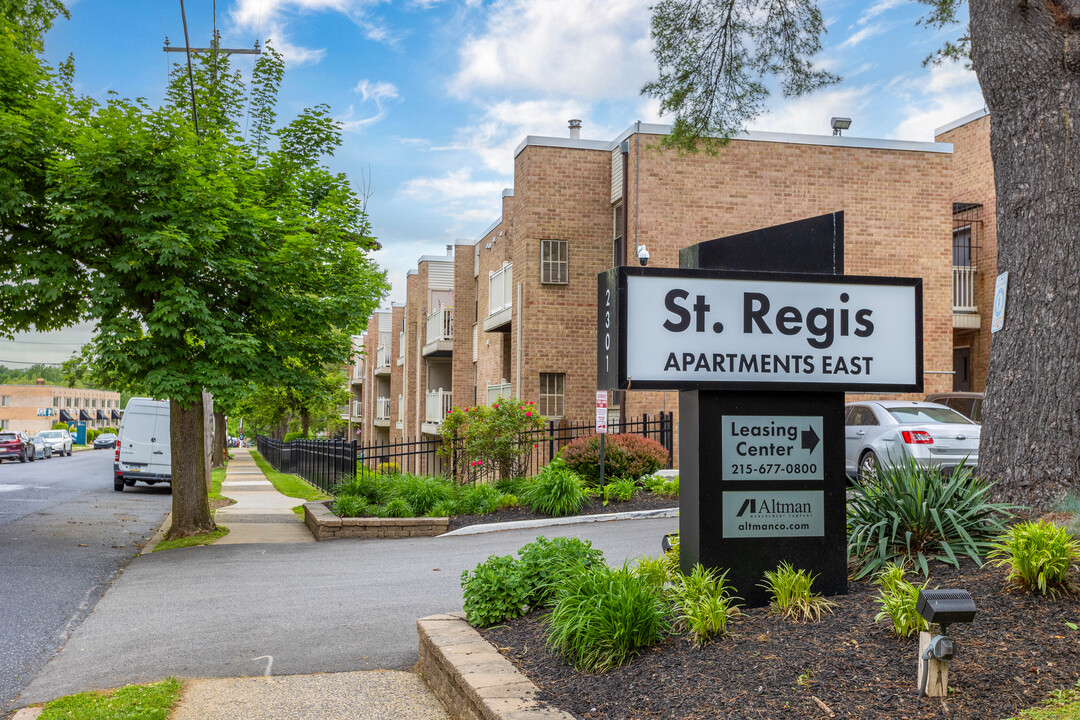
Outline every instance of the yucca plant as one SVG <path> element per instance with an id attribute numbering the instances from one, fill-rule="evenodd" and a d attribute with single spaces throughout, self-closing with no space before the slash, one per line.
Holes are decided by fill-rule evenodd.
<path id="1" fill-rule="evenodd" d="M 880 571 L 890 562 L 907 559 L 922 576 L 929 576 L 928 557 L 959 567 L 958 555 L 966 555 L 981 565 L 981 558 L 990 550 L 994 537 L 1003 532 L 1017 506 L 989 501 L 992 484 L 971 476 L 967 468 L 959 466 L 948 476 L 927 470 L 913 460 L 901 463 L 881 465 L 871 478 L 854 484 L 848 504 L 848 557 L 858 568 L 854 578 L 859 579 Z"/>
<path id="2" fill-rule="evenodd" d="M 547 620 L 548 624 L 546 644 L 549 650 L 563 654 L 576 669 L 588 672 L 602 672 L 619 666 L 631 659 L 638 650 L 659 643 L 671 631 L 666 609 L 660 594 L 651 583 L 636 574 L 625 564 L 619 569 L 600 564 L 589 567 L 579 565 L 569 570 L 559 582 L 552 611 Z"/>
<path id="3" fill-rule="evenodd" d="M 877 576 L 875 583 L 879 588 L 879 596 L 875 599 L 882 607 L 874 619 L 877 623 L 887 618 L 892 621 L 894 634 L 898 637 L 911 637 L 928 628 L 929 624 L 916 612 L 919 591 L 928 587 L 929 579 L 919 587 L 905 579 L 906 571 L 901 563 L 889 563 Z"/>
<path id="4" fill-rule="evenodd" d="M 823 613 L 831 613 L 836 603 L 823 597 L 820 593 L 813 592 L 812 587 L 815 576 L 802 569 L 796 570 L 789 562 L 782 562 L 776 571 L 765 571 L 764 575 L 765 581 L 759 585 L 767 590 L 771 596 L 770 612 L 798 621 L 819 621 Z"/>
<path id="5" fill-rule="evenodd" d="M 1069 569 L 1080 560 L 1080 544 L 1068 530 L 1046 521 L 1020 523 L 1010 528 L 993 547 L 988 557 L 996 558 L 995 566 L 1009 566 L 1008 580 L 1012 584 L 1047 595 L 1056 596 L 1060 591 L 1069 592 L 1071 588 L 1068 578 Z"/>
<path id="6" fill-rule="evenodd" d="M 732 589 L 726 582 L 727 571 L 720 573 L 696 563 L 690 575 L 680 575 L 673 585 L 671 592 L 677 612 L 677 620 L 688 633 L 694 645 L 699 646 L 715 638 L 726 635 L 729 617 L 738 612 L 737 599 L 733 594 Z"/>

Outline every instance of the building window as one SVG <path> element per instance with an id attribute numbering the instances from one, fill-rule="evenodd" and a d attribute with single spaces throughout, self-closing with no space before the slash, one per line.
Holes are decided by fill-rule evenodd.
<path id="1" fill-rule="evenodd" d="M 541 239 L 541 282 L 547 284 L 568 284 L 568 240 Z"/>
<path id="2" fill-rule="evenodd" d="M 6 396 L 0 396 L 0 406 L 10 406 L 10 396 L 4 395 Z"/>
<path id="3" fill-rule="evenodd" d="M 58 396 L 54 396 L 53 399 L 53 407 L 59 407 L 60 405 L 60 397 Z"/>
<path id="4" fill-rule="evenodd" d="M 79 407 L 79 398 L 77 397 L 75 398 L 74 399 L 74 407 Z"/>
<path id="5" fill-rule="evenodd" d="M 71 407 L 71 398 L 65 397 L 64 401 L 66 409 Z"/>
<path id="6" fill-rule="evenodd" d="M 546 417 L 563 417 L 565 413 L 565 373 L 540 373 L 539 404 L 540 413 Z"/>
<path id="7" fill-rule="evenodd" d="M 9 420 L 3 419 L 5 420 L 0 420 L 0 430 L 5 430 L 9 429 Z"/>

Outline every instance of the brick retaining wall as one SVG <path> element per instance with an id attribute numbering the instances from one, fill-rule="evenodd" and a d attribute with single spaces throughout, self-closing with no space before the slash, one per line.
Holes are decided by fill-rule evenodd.
<path id="1" fill-rule="evenodd" d="M 304 504 L 304 520 L 316 541 L 341 538 L 384 539 L 415 537 L 433 537 L 447 532 L 450 518 L 341 518 L 329 510 L 327 502 L 310 502 Z"/>

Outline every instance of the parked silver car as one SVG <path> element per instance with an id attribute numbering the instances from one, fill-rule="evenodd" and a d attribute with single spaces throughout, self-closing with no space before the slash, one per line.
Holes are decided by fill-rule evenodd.
<path id="1" fill-rule="evenodd" d="M 51 445 L 47 440 L 38 436 L 30 437 L 30 439 L 34 447 L 35 459 L 47 459 L 51 458 L 53 453 Z"/>
<path id="2" fill-rule="evenodd" d="M 68 430 L 58 429 L 40 431 L 36 436 L 48 442 L 52 449 L 52 453 L 61 456 L 65 455 L 70 456 L 72 453 L 72 447 L 73 443 L 72 438 Z"/>
<path id="3" fill-rule="evenodd" d="M 936 467 L 948 473 L 959 465 L 974 467 L 977 462 L 981 427 L 950 408 L 936 403 L 905 401 L 862 401 L 847 404 L 845 427 L 846 470 L 850 476 L 861 478 L 874 471 L 877 464 L 901 463 L 910 458 L 925 467 Z"/>

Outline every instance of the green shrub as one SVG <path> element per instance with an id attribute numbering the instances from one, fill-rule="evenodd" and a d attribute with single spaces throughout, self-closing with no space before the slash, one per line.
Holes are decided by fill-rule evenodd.
<path id="1" fill-rule="evenodd" d="M 549 604 L 554 596 L 557 583 L 567 570 L 578 565 L 589 567 L 604 562 L 603 552 L 593 548 L 591 542 L 571 537 L 557 537 L 550 540 L 541 535 L 534 541 L 524 546 L 518 550 L 520 572 L 528 593 L 525 601 L 532 607 L 541 607 Z"/>
<path id="2" fill-rule="evenodd" d="M 658 593 L 663 591 L 669 579 L 667 562 L 663 558 L 659 558 L 650 556 L 641 556 L 636 562 L 634 566 L 634 573 L 653 586 Z"/>
<path id="3" fill-rule="evenodd" d="M 378 516 L 382 518 L 407 518 L 416 517 L 416 513 L 408 501 L 400 497 L 391 500 L 387 503 L 379 508 Z"/>
<path id="4" fill-rule="evenodd" d="M 520 500 L 516 495 L 510 494 L 501 494 L 496 501 L 496 510 L 499 510 L 516 507 L 520 504 Z"/>
<path id="5" fill-rule="evenodd" d="M 369 504 L 364 496 L 354 495 L 340 495 L 332 502 L 330 510 L 341 517 L 358 517 L 371 516 L 375 514 L 375 508 Z"/>
<path id="6" fill-rule="evenodd" d="M 384 462 L 377 465 L 376 469 L 376 473 L 380 475 L 396 475 L 401 473 L 400 467 L 397 463 L 391 462 Z"/>
<path id="7" fill-rule="evenodd" d="M 520 496 L 525 488 L 530 482 L 528 478 L 518 477 L 512 478 L 504 478 L 495 481 L 494 486 L 500 493 Z"/>
<path id="8" fill-rule="evenodd" d="M 332 493 L 336 496 L 351 496 L 364 497 L 373 502 L 376 501 L 378 481 L 374 476 L 367 475 L 355 478 L 347 477 L 343 477 L 341 481 L 332 487 Z"/>
<path id="9" fill-rule="evenodd" d="M 468 623 L 475 627 L 482 627 L 520 616 L 528 594 L 528 589 L 522 580 L 520 571 L 512 556 L 493 556 L 476 566 L 473 572 L 463 571 L 461 581 L 464 601 L 463 605 Z"/>
<path id="10" fill-rule="evenodd" d="M 600 672 L 617 667 L 628 661 L 641 648 L 648 647 L 662 641 L 670 628 L 662 598 L 650 582 L 635 574 L 625 565 L 615 570 L 604 565 L 577 566 L 565 572 L 558 585 L 553 609 L 548 618 L 547 645 L 550 650 L 563 654 L 579 671 Z"/>
<path id="11" fill-rule="evenodd" d="M 667 478 L 657 475 L 652 475 L 644 478 L 644 486 L 650 491 L 660 496 L 679 498 L 679 477 Z"/>
<path id="12" fill-rule="evenodd" d="M 668 579 L 673 582 L 677 579 L 681 572 L 680 541 L 679 533 L 675 533 L 669 540 L 670 545 L 670 549 L 665 552 L 663 558 L 666 567 Z"/>
<path id="13" fill-rule="evenodd" d="M 764 572 L 765 582 L 759 585 L 767 590 L 771 595 L 770 612 L 798 621 L 818 621 L 823 613 L 832 611 L 835 603 L 812 591 L 813 580 L 817 577 L 802 569 L 796 570 L 790 563 L 782 562 L 776 571 L 768 571 Z"/>
<path id="14" fill-rule="evenodd" d="M 69 426 L 68 423 L 62 422 L 57 422 L 53 424 L 51 429 L 56 430 L 58 429 L 63 430 L 69 430 Z"/>
<path id="15" fill-rule="evenodd" d="M 1069 592 L 1071 588 L 1068 579 L 1068 571 L 1080 558 L 1080 544 L 1068 530 L 1046 521 L 1020 523 L 1008 529 L 993 547 L 988 557 L 999 558 L 994 564 L 999 567 L 1005 565 L 1009 567 L 1008 579 L 1010 583 L 1046 595 L 1056 596 L 1060 591 Z"/>
<path id="16" fill-rule="evenodd" d="M 632 499 L 638 488 L 637 483 L 631 479 L 620 479 L 606 484 L 603 489 L 604 505 L 612 501 L 619 502 L 626 502 Z"/>
<path id="17" fill-rule="evenodd" d="M 88 428 L 86 432 L 86 444 L 92 444 L 95 438 L 98 436 L 99 432 L 94 429 Z"/>
<path id="18" fill-rule="evenodd" d="M 534 511 L 556 517 L 574 514 L 580 510 L 586 499 L 581 479 L 560 458 L 556 458 L 548 465 L 525 488 L 521 496 L 521 501 Z"/>
<path id="19" fill-rule="evenodd" d="M 608 434 L 605 446 L 605 476 L 636 479 L 654 473 L 668 464 L 669 454 L 660 443 L 640 435 L 630 434 Z M 600 442 L 599 434 L 577 438 L 564 447 L 560 454 L 569 467 L 591 483 L 599 483 Z"/>
<path id="20" fill-rule="evenodd" d="M 498 508 L 500 493 L 494 486 L 487 484 L 478 484 L 458 489 L 457 514 L 485 514 L 493 512 Z"/>
<path id="21" fill-rule="evenodd" d="M 405 500 L 412 508 L 416 516 L 426 515 L 437 503 L 453 500 L 456 494 L 454 485 L 446 479 L 433 477 L 408 474 L 389 477 L 388 489 L 391 499 L 398 498 Z"/>
<path id="22" fill-rule="evenodd" d="M 443 501 L 438 503 L 429 510 L 426 517 L 449 517 L 456 514 L 456 505 L 454 501 Z"/>
<path id="23" fill-rule="evenodd" d="M 437 453 L 458 469 L 459 479 L 470 484 L 487 479 L 501 479 L 528 475 L 534 446 L 533 434 L 543 428 L 543 420 L 534 403 L 521 401 L 515 398 L 501 398 L 490 406 L 480 406 L 463 409 L 454 407 L 441 424 L 440 432 L 443 441 Z"/>
<path id="24" fill-rule="evenodd" d="M 284 442 L 290 442 L 296 440 L 307 439 L 307 437 L 303 431 L 295 431 L 293 432 L 289 432 L 284 435 Z"/>
<path id="25" fill-rule="evenodd" d="M 889 563 L 878 575 L 874 582 L 880 589 L 876 601 L 882 608 L 875 617 L 875 623 L 888 618 L 892 622 L 894 634 L 898 637 L 912 637 L 929 628 L 929 624 L 916 611 L 919 591 L 927 587 L 929 580 L 918 586 L 906 580 L 903 564 Z"/>
<path id="26" fill-rule="evenodd" d="M 739 611 L 735 602 L 738 598 L 733 595 L 731 587 L 726 583 L 727 571 L 720 573 L 712 569 L 708 569 L 696 563 L 690 575 L 679 575 L 673 584 L 672 593 L 679 623 L 689 634 L 694 645 L 700 646 L 715 638 L 727 635 L 728 618 Z"/>
<path id="27" fill-rule="evenodd" d="M 956 555 L 965 554 L 981 565 L 981 556 L 990 550 L 994 536 L 1003 532 L 1015 506 L 989 502 L 991 484 L 970 476 L 970 471 L 960 466 L 949 476 L 926 470 L 913 460 L 904 463 L 880 466 L 871 479 L 855 483 L 851 488 L 852 496 L 848 501 L 848 552 L 850 560 L 859 567 L 856 579 L 876 573 L 893 561 L 910 559 L 916 571 L 928 577 L 928 557 L 960 567 Z"/>

